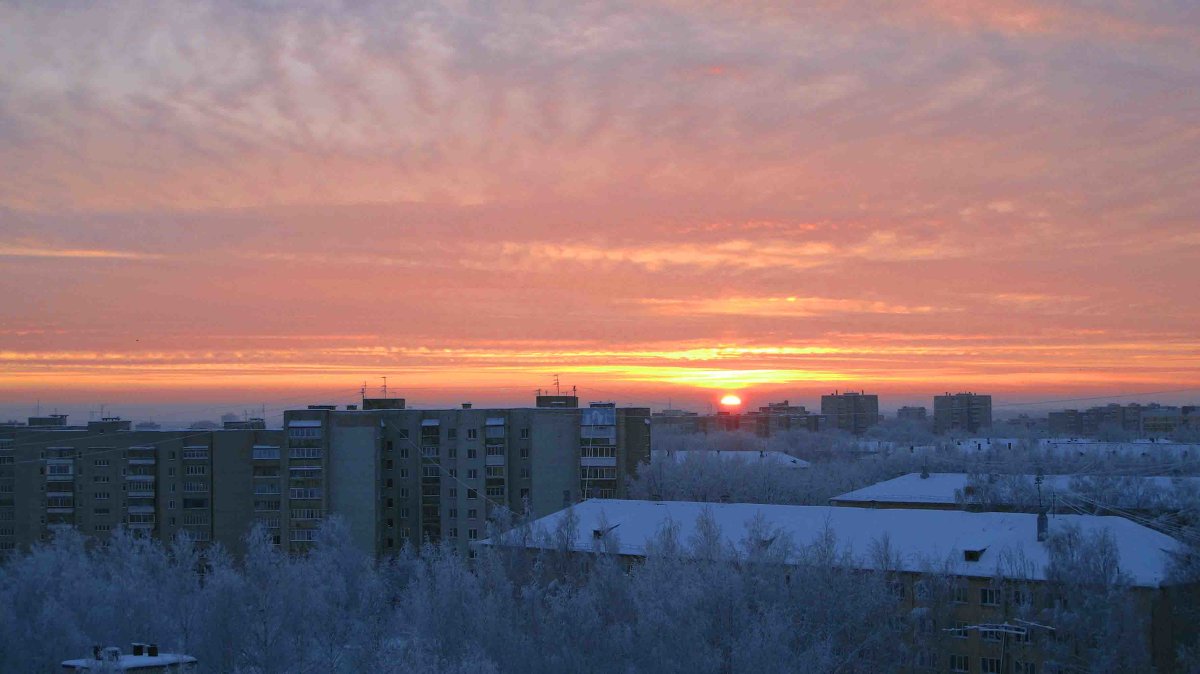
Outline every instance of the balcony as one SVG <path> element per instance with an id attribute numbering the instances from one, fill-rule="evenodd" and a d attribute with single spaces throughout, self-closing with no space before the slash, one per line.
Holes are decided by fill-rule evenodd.
<path id="1" fill-rule="evenodd" d="M 153 498 L 156 492 L 152 489 L 137 488 L 139 489 L 132 489 L 126 492 L 127 496 L 131 498 Z"/>
<path id="2" fill-rule="evenodd" d="M 129 474 L 125 476 L 127 481 L 134 482 L 153 482 L 156 480 L 156 476 L 152 475 L 138 474 Z"/>
<path id="3" fill-rule="evenodd" d="M 73 473 L 67 473 L 61 474 L 47 474 L 45 477 L 47 482 L 58 482 L 73 481 L 75 477 Z"/>
<path id="4" fill-rule="evenodd" d="M 137 506 L 128 506 L 127 509 L 130 514 L 151 514 L 155 513 L 156 509 L 154 506 L 139 505 Z"/>
<path id="5" fill-rule="evenodd" d="M 75 511 L 73 507 L 54 506 L 52 507 L 47 507 L 46 512 L 49 514 L 71 514 Z"/>
<path id="6" fill-rule="evenodd" d="M 502 455 L 492 455 L 490 454 L 485 457 L 485 466 L 502 466 L 506 465 L 506 457 Z"/>
<path id="7" fill-rule="evenodd" d="M 125 525 L 128 529 L 135 530 L 150 530 L 154 528 L 155 524 L 152 522 L 130 522 Z"/>
<path id="8" fill-rule="evenodd" d="M 581 457 L 580 464 L 583 467 L 615 467 L 617 463 L 616 457 Z"/>

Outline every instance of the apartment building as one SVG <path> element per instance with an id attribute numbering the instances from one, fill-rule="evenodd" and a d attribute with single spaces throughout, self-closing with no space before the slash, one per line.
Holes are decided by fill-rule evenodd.
<path id="1" fill-rule="evenodd" d="M 920 423 L 924 423 L 928 420 L 927 409 L 923 406 L 905 406 L 898 409 L 897 414 L 897 419 L 904 421 Z"/>
<path id="2" fill-rule="evenodd" d="M 992 399 L 990 395 L 981 395 L 968 392 L 966 393 L 946 394 L 934 397 L 934 433 L 939 434 L 955 431 L 960 431 L 973 434 L 992 427 Z"/>
<path id="3" fill-rule="evenodd" d="M 48 539 L 57 527 L 72 527 L 89 536 L 102 540 L 121 527 L 167 540 L 184 531 L 201 544 L 216 540 L 237 551 L 251 521 L 239 484 L 227 476 L 237 472 L 237 464 L 250 456 L 253 447 L 279 447 L 284 436 L 279 430 L 131 431 L 130 422 L 113 417 L 69 427 L 64 416 L 59 423 L 0 426 L 0 554 Z"/>
<path id="4" fill-rule="evenodd" d="M 897 672 L 1046 672 L 1051 651 L 1071 642 L 1070 625 L 1057 625 L 1054 615 L 1077 600 L 1047 579 L 1050 535 L 1075 530 L 1112 537 L 1119 566 L 1129 579 L 1128 589 L 1140 615 L 1148 617 L 1141 636 L 1159 671 L 1173 671 L 1176 639 L 1194 627 L 1171 613 L 1170 604 L 1195 588 L 1175 586 L 1168 573 L 1172 555 L 1182 550 L 1181 544 L 1166 535 L 1118 517 L 1063 515 L 1041 518 L 1036 514 L 894 509 L 890 510 L 783 505 L 591 500 L 572 507 L 576 527 L 567 547 L 583 559 L 603 554 L 618 555 L 628 566 L 639 562 L 668 522 L 684 545 L 697 536 L 697 520 L 703 515 L 718 525 L 723 544 L 733 555 L 752 544 L 790 550 L 782 537 L 804 546 L 834 533 L 842 555 L 838 560 L 864 572 L 884 574 L 888 591 L 895 602 L 894 617 L 881 627 L 909 646 L 910 659 L 897 661 Z M 476 544 L 482 546 L 499 545 L 531 551 L 554 548 L 560 543 L 550 535 L 559 530 L 565 511 L 534 521 L 533 530 L 547 535 L 529 537 L 503 534 Z M 891 554 L 885 558 L 875 553 L 883 540 Z M 766 530 L 772 537 L 754 541 Z"/>
<path id="5" fill-rule="evenodd" d="M 468 403 L 457 409 L 425 410 L 406 409 L 399 398 L 386 405 L 367 399 L 360 410 L 318 406 L 285 412 L 286 446 L 277 454 L 260 453 L 251 458 L 255 517 L 270 526 L 278 543 L 297 553 L 310 547 L 326 514 L 336 513 L 346 520 L 356 545 L 375 555 L 397 551 L 407 540 L 454 541 L 464 553 L 470 541 L 485 537 L 490 515 L 500 512 L 549 514 L 586 498 L 619 498 L 625 494 L 625 480 L 649 460 L 650 438 L 649 410 L 596 402 L 581 408 L 567 396 L 541 396 L 542 408 L 475 409 Z"/>
<path id="6" fill-rule="evenodd" d="M 825 418 L 826 428 L 843 430 L 859 436 L 879 422 L 879 403 L 877 395 L 860 392 L 850 392 L 842 393 L 837 392 L 833 394 L 823 395 L 821 401 L 821 413 Z"/>

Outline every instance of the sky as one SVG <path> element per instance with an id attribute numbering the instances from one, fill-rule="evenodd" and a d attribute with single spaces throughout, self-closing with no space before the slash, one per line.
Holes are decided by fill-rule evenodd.
<path id="1" fill-rule="evenodd" d="M 783 398 L 810 403 L 833 389 L 877 392 L 885 408 L 950 390 L 993 393 L 998 403 L 1197 389 L 1157 398 L 1200 398 L 1200 10 L 1195 2 L 964 0 L 913 2 L 360 2 L 62 1 L 0 4 L 0 409 L 165 406 L 354 398 L 363 384 L 430 405 L 465 401 L 524 404 L 558 377 L 586 398 L 700 408 L 733 391 L 753 405 Z"/>

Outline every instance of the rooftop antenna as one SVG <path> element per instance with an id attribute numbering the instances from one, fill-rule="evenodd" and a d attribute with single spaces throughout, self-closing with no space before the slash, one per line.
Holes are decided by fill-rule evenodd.
<path id="1" fill-rule="evenodd" d="M 365 407 L 365 397 L 367 385 L 367 381 L 364 381 L 360 389 L 360 398 Z"/>
<path id="2" fill-rule="evenodd" d="M 387 376 L 382 376 L 383 384 L 383 398 L 388 398 L 387 387 Z"/>
<path id="3" fill-rule="evenodd" d="M 561 392 L 559 379 L 559 375 L 555 373 L 554 377 L 554 381 L 556 393 L 556 397 L 557 396 L 561 395 Z"/>

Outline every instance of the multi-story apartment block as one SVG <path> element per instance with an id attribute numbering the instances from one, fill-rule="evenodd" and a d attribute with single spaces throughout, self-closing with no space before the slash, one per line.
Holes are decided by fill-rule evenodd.
<path id="1" fill-rule="evenodd" d="M 256 419 L 220 430 L 134 431 L 127 420 L 109 419 L 71 428 L 64 418 L 47 418 L 32 425 L 0 427 L 0 553 L 48 539 L 56 527 L 70 526 L 101 540 L 122 526 L 167 540 L 184 531 L 198 542 L 219 541 L 236 555 L 242 552 L 247 531 L 257 522 L 277 545 L 299 553 L 311 545 L 323 520 L 332 512 L 344 516 L 362 549 L 379 554 L 397 550 L 404 540 L 447 540 L 465 543 L 484 536 L 490 516 L 498 511 L 549 513 L 585 498 L 615 498 L 625 494 L 625 479 L 649 459 L 649 410 L 596 403 L 581 409 L 573 396 L 540 396 L 541 408 L 412 410 L 400 399 L 369 399 L 343 410 L 321 405 L 286 412 L 284 430 L 266 430 Z"/>
<path id="2" fill-rule="evenodd" d="M 836 392 L 829 395 L 823 395 L 821 401 L 821 412 L 826 419 L 826 424 L 828 428 L 841 430 L 860 435 L 879 422 L 879 404 L 877 395 L 851 392 L 841 393 Z"/>
<path id="3" fill-rule="evenodd" d="M 346 520 L 356 545 L 378 555 L 398 550 L 405 541 L 440 540 L 452 542 L 465 552 L 469 541 L 485 537 L 490 517 L 498 512 L 548 514 L 586 498 L 619 498 L 625 494 L 625 480 L 649 459 L 649 409 L 617 407 L 610 403 L 593 403 L 587 408 L 571 407 L 554 398 L 543 408 L 477 409 L 465 403 L 461 409 L 424 410 L 404 409 L 403 400 L 382 408 L 368 399 L 360 410 L 317 406 L 285 412 L 286 454 L 255 461 L 256 491 L 271 492 L 256 504 L 256 516 L 278 524 L 280 542 L 293 551 L 304 551 L 311 543 L 323 517 L 334 512 Z"/>
<path id="4" fill-rule="evenodd" d="M 63 416 L 62 423 L 0 427 L 0 553 L 47 540 L 57 527 L 74 527 L 89 536 L 102 540 L 121 527 L 169 540 L 182 531 L 201 543 L 218 540 L 236 552 L 252 520 L 243 508 L 242 485 L 228 476 L 238 473 L 237 464 L 256 446 L 279 446 L 283 436 L 279 430 L 133 431 L 129 422 L 111 417 L 82 426 L 67 426 Z"/>
<path id="5" fill-rule="evenodd" d="M 923 406 L 906 406 L 899 408 L 897 414 L 897 419 L 911 422 L 924 423 L 928 420 L 927 409 Z"/>
<path id="6" fill-rule="evenodd" d="M 952 431 L 962 431 L 968 433 L 977 433 L 992 426 L 992 400 L 990 395 L 980 395 L 972 393 L 947 394 L 934 397 L 934 432 L 940 434 Z"/>

